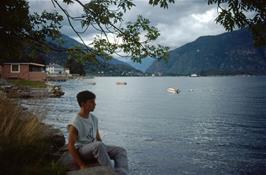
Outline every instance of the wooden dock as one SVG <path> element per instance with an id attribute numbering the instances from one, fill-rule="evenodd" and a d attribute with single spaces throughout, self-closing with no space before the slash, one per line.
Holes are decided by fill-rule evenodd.
<path id="1" fill-rule="evenodd" d="M 47 81 L 65 81 L 69 79 L 70 79 L 70 77 L 66 75 L 48 75 L 47 77 Z"/>

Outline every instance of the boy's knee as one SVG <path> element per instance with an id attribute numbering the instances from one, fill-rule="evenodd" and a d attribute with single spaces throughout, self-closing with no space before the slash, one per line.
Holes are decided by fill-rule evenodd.
<path id="1" fill-rule="evenodd" d="M 104 148 L 104 144 L 102 142 L 98 141 L 97 141 L 94 143 L 96 148 L 99 149 L 100 149 Z"/>
<path id="2" fill-rule="evenodd" d="M 119 147 L 119 153 L 126 156 L 127 154 L 127 153 L 126 149 L 125 149 L 121 147 Z"/>

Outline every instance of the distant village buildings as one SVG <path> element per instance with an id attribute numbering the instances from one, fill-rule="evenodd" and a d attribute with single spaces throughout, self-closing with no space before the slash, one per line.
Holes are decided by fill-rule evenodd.
<path id="1" fill-rule="evenodd" d="M 51 78 L 57 80 L 65 80 L 71 77 L 70 71 L 69 69 L 57 64 L 50 64 L 45 66 L 44 64 L 32 63 L 28 63 L 26 62 L 22 63 L 16 62 L 18 63 L 6 63 L 0 64 L 0 78 L 9 79 L 20 79 L 36 81 L 42 81 L 51 80 Z"/>
<path id="2" fill-rule="evenodd" d="M 58 64 L 52 63 L 51 63 L 47 65 L 46 66 L 47 80 L 50 81 L 65 81 L 70 78 L 73 76 L 70 73 L 70 72 L 69 68 L 65 68 L 62 66 Z"/>
<path id="3" fill-rule="evenodd" d="M 51 64 L 46 65 L 46 72 L 49 74 L 61 75 L 66 74 L 70 74 L 70 70 L 68 68 L 64 68 L 64 67 L 58 64 L 53 63 L 49 63 Z"/>

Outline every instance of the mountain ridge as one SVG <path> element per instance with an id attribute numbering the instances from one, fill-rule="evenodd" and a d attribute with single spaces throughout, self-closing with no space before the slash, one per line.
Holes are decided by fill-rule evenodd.
<path id="1" fill-rule="evenodd" d="M 193 41 L 173 50 L 169 52 L 169 57 L 167 62 L 162 61 L 156 61 L 148 68 L 146 72 L 151 73 L 159 73 L 163 75 L 189 75 L 195 73 L 201 75 L 224 75 L 247 74 L 261 74 L 266 75 L 266 48 L 254 48 L 251 33 L 246 30 L 248 29 L 243 29 L 237 31 L 224 33 L 219 35 L 211 36 L 202 36 Z"/>
<path id="2" fill-rule="evenodd" d="M 123 74 L 128 75 L 132 74 L 133 75 L 138 75 L 142 73 L 138 70 L 137 70 L 130 65 L 117 59 L 113 58 L 110 60 L 105 60 L 104 58 L 97 56 L 96 58 L 98 62 L 98 64 L 93 63 L 89 62 L 86 62 L 84 66 L 85 72 L 90 74 L 91 75 L 98 75 L 100 72 L 100 75 L 121 75 Z M 49 38 L 47 38 L 47 42 L 54 47 L 59 48 L 64 48 L 66 49 L 76 47 L 85 48 L 85 46 L 74 39 L 66 35 L 62 34 L 61 33 L 61 37 L 58 42 L 58 40 L 53 40 Z M 46 64 L 51 63 L 56 63 L 61 65 L 65 65 L 67 61 L 67 53 L 66 51 L 60 52 L 51 51 L 51 52 L 43 54 L 41 55 L 46 59 L 44 59 Z"/>

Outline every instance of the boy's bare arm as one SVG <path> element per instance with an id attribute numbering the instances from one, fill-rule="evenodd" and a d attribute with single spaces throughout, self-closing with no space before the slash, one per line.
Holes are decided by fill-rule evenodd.
<path id="1" fill-rule="evenodd" d="M 98 128 L 97 130 L 96 137 L 97 141 L 102 141 Z"/>
<path id="2" fill-rule="evenodd" d="M 77 142 L 78 132 L 75 127 L 71 126 L 69 128 L 68 149 L 69 152 L 72 156 L 74 160 L 80 167 L 80 169 L 87 168 L 87 165 L 82 160 L 78 151 L 75 147 L 75 145 L 74 147 L 76 140 Z"/>

